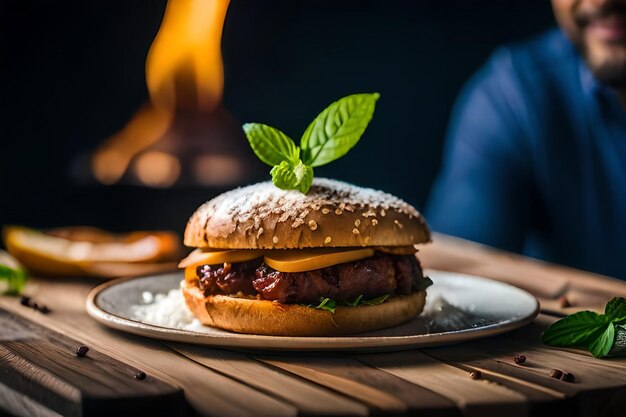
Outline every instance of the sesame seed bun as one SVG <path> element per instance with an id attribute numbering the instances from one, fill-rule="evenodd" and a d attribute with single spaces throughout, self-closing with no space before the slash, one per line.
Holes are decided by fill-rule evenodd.
<path id="1" fill-rule="evenodd" d="M 297 304 L 285 304 L 273 301 L 239 298 L 223 295 L 214 295 L 205 297 L 198 287 L 182 282 L 182 289 L 187 305 L 193 313 L 203 324 L 236 332 L 269 335 L 292 336 L 329 336 L 359 333 L 391 327 L 407 321 L 415 317 L 423 310 L 426 294 L 424 290 L 418 291 L 408 295 L 393 297 L 381 304 L 372 306 L 346 307 L 337 307 L 334 313 Z"/>
<path id="2" fill-rule="evenodd" d="M 422 216 L 415 208 L 398 198 L 383 192 L 329 179 L 316 178 L 308 194 L 293 190 L 287 191 L 279 189 L 270 182 L 264 182 L 226 192 L 202 205 L 190 218 L 185 231 L 184 242 L 186 246 L 232 249 L 282 249 L 326 247 L 407 246 L 430 241 L 430 232 Z"/>

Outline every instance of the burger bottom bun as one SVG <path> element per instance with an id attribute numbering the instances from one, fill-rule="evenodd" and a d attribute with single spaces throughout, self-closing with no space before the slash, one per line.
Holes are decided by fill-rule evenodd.
<path id="1" fill-rule="evenodd" d="M 394 296 L 380 305 L 351 307 L 337 307 L 334 313 L 324 310 L 296 304 L 285 304 L 271 301 L 231 297 L 224 295 L 215 295 L 206 297 L 198 287 L 182 282 L 181 286 L 187 305 L 192 312 L 203 324 L 239 333 L 288 336 L 330 336 L 366 332 L 396 326 L 413 318 L 423 311 L 427 291 L 423 290 L 408 295 Z"/>

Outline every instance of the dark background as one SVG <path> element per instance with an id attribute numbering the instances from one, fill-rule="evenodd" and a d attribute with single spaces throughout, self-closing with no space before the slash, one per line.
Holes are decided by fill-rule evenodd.
<path id="1" fill-rule="evenodd" d="M 316 176 L 327 176 L 393 192 L 422 209 L 439 165 L 446 123 L 455 97 L 465 81 L 498 45 L 526 38 L 554 25 L 548 1 L 457 0 L 449 1 L 232 0 L 222 37 L 225 68 L 225 106 L 240 122 L 259 121 L 278 127 L 297 139 L 314 116 L 333 100 L 354 92 L 381 92 L 376 114 L 361 142 L 345 158 L 316 170 Z M 145 58 L 163 16 L 165 0 L 121 1 L 26 2 L 5 0 L 0 3 L 0 224 L 16 223 L 40 227 L 88 224 L 119 230 L 143 228 L 170 228 L 180 231 L 195 207 L 221 190 L 204 188 L 145 189 L 128 185 L 106 187 L 79 181 L 72 175 L 77 156 L 95 149 L 103 140 L 120 129 L 146 99 Z"/>

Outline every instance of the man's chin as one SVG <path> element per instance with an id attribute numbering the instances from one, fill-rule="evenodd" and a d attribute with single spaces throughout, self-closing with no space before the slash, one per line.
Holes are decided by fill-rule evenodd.
<path id="1" fill-rule="evenodd" d="M 622 44 L 616 44 L 610 45 L 605 43 L 601 45 L 587 45 L 583 54 L 588 65 L 597 80 L 604 84 L 614 88 L 626 88 L 626 45 Z"/>

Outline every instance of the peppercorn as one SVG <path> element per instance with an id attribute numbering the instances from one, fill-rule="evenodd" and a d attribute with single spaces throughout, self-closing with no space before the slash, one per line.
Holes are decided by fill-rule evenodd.
<path id="1" fill-rule="evenodd" d="M 85 357 L 89 349 L 88 347 L 84 345 L 81 345 L 77 347 L 75 352 L 77 357 Z"/>
<path id="2" fill-rule="evenodd" d="M 526 356 L 522 355 L 515 355 L 514 360 L 515 363 L 518 364 L 522 364 L 526 362 Z"/>
<path id="3" fill-rule="evenodd" d="M 564 373 L 560 370 L 556 369 L 552 369 L 550 373 L 550 377 L 557 379 L 560 379 L 563 374 Z"/>
<path id="4" fill-rule="evenodd" d="M 469 376 L 473 379 L 476 380 L 481 379 L 482 375 L 481 371 L 477 370 L 470 372 Z"/>

